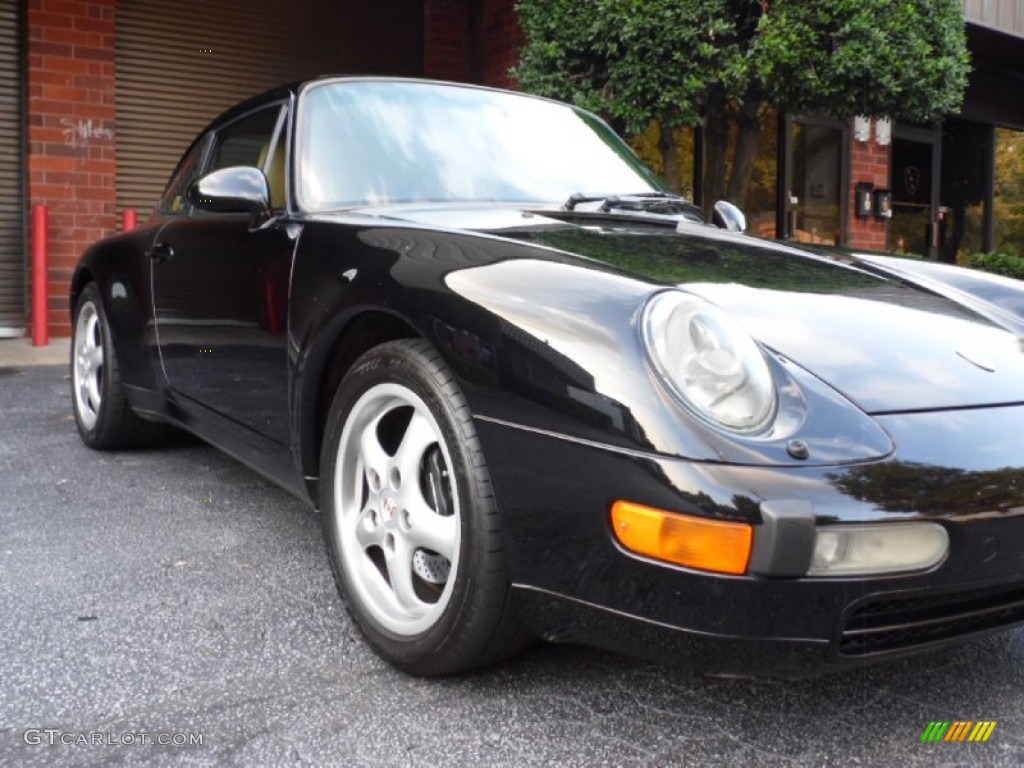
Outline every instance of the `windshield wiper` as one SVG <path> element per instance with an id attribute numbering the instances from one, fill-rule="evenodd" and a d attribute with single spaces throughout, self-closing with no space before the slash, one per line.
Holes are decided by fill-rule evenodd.
<path id="1" fill-rule="evenodd" d="M 688 220 L 704 223 L 704 219 L 700 209 L 684 197 L 673 193 L 659 192 L 644 192 L 635 194 L 613 195 L 585 195 L 581 193 L 572 194 L 560 208 L 564 211 L 575 211 L 578 204 L 590 202 L 602 202 L 596 213 L 633 212 L 648 214 L 657 214 L 675 217 L 681 216 Z"/>
<path id="2" fill-rule="evenodd" d="M 562 206 L 562 210 L 573 211 L 578 204 L 592 202 L 602 202 L 599 211 L 608 212 L 614 209 L 656 211 L 660 209 L 675 208 L 682 206 L 691 207 L 691 203 L 683 197 L 674 193 L 660 192 L 643 192 L 637 193 L 614 195 L 587 195 L 580 193 L 573 193 Z"/>

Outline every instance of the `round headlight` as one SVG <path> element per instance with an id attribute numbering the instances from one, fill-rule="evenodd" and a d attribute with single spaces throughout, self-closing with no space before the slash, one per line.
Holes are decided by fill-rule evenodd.
<path id="1" fill-rule="evenodd" d="M 701 418 L 736 432 L 751 433 L 763 430 L 775 415 L 776 391 L 768 365 L 758 345 L 740 325 L 722 310 L 697 296 L 677 291 L 666 291 L 654 295 L 644 308 L 642 330 L 645 344 L 652 364 L 676 396 Z"/>

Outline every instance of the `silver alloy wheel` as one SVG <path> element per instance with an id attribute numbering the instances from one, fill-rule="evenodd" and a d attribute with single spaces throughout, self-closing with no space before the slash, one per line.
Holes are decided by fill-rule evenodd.
<path id="1" fill-rule="evenodd" d="M 91 301 L 86 301 L 79 312 L 74 334 L 74 391 L 79 421 L 84 429 L 91 430 L 96 424 L 101 406 L 104 365 L 104 356 L 102 322 L 96 305 Z"/>
<path id="2" fill-rule="evenodd" d="M 408 388 L 396 383 L 381 383 L 367 390 L 351 408 L 341 433 L 333 482 L 336 543 L 351 591 L 370 615 L 387 630 L 399 636 L 413 636 L 428 630 L 440 617 L 450 601 L 458 567 L 461 532 L 458 493 L 451 471 L 452 460 L 437 422 L 423 400 Z"/>

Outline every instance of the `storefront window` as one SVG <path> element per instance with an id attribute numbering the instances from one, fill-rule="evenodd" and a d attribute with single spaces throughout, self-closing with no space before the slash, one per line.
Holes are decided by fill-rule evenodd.
<path id="1" fill-rule="evenodd" d="M 841 241 L 841 191 L 843 130 L 837 127 L 794 121 L 791 128 L 791 146 L 792 172 L 789 189 L 790 201 L 789 235 L 794 241 L 835 245 Z"/>
<path id="2" fill-rule="evenodd" d="M 778 157 L 778 117 L 776 111 L 772 110 L 762 116 L 758 147 L 752 163 L 750 174 L 740 206 L 747 218 L 749 233 L 760 237 L 773 238 L 777 236 L 776 224 Z M 729 155 L 733 155 L 732 146 Z"/>
<path id="3" fill-rule="evenodd" d="M 735 120 L 730 123 L 726 145 L 722 147 L 705 135 L 705 142 L 703 203 L 706 212 L 715 201 L 723 199 L 740 207 L 746 218 L 749 233 L 764 238 L 776 238 L 776 209 L 778 162 L 778 115 L 774 109 L 762 109 L 756 124 L 741 132 Z"/>
<path id="4" fill-rule="evenodd" d="M 996 251 L 1024 257 L 1024 132 L 1005 128 L 996 128 L 994 175 L 993 218 L 994 230 L 993 247 Z"/>
<path id="5" fill-rule="evenodd" d="M 669 183 L 671 187 L 690 200 L 694 201 L 695 169 L 695 128 L 691 126 L 679 127 L 674 132 L 676 159 L 678 164 L 679 180 L 667 179 L 665 172 L 665 158 L 661 143 L 662 137 L 662 127 L 658 121 L 652 121 L 646 130 L 629 138 L 629 143 L 646 164 Z"/>

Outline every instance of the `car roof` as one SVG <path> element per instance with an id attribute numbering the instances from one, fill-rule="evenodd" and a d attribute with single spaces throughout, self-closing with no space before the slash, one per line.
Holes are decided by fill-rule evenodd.
<path id="1" fill-rule="evenodd" d="M 505 93 L 523 97 L 556 103 L 565 106 L 563 102 L 520 91 L 472 83 L 452 81 L 421 77 L 370 75 L 349 75 L 335 74 L 333 75 L 322 75 L 292 84 L 291 88 L 297 91 L 301 91 L 313 86 L 329 82 L 347 83 L 366 82 L 393 83 L 404 83 L 445 86 L 470 90 Z"/>
<path id="2" fill-rule="evenodd" d="M 232 120 L 263 105 L 286 100 L 298 95 L 306 89 L 326 83 L 356 83 L 360 82 L 399 83 L 407 83 L 442 86 L 481 91 L 508 93 L 527 98 L 550 102 L 565 106 L 571 106 L 558 101 L 522 92 L 482 85 L 425 78 L 388 76 L 329 74 L 283 84 L 259 93 L 229 108 L 211 121 L 196 137 L 201 137 L 221 124 Z"/>

